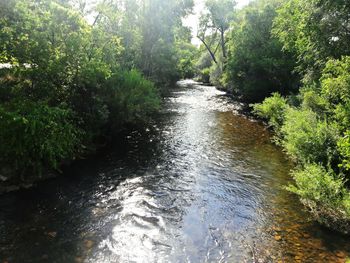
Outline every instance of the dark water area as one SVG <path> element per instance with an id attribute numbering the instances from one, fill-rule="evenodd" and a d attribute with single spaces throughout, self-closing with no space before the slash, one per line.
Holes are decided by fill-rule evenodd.
<path id="1" fill-rule="evenodd" d="M 0 196 L 0 262 L 171 262 L 344 262 L 350 254 L 350 238 L 328 230 L 311 221 L 296 197 L 282 188 L 291 182 L 289 171 L 293 167 L 281 150 L 270 142 L 271 134 L 263 125 L 237 114 L 237 106 L 221 92 L 212 87 L 202 86 L 190 81 L 182 81 L 178 89 L 167 98 L 165 104 L 154 125 L 128 135 L 107 154 L 75 164 L 59 178 L 40 183 L 35 188 Z"/>

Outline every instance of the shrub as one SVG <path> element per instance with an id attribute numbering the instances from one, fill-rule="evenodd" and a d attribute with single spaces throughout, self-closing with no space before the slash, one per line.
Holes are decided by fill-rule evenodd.
<path id="1" fill-rule="evenodd" d="M 50 107 L 42 103 L 25 102 L 17 103 L 13 102 L 10 104 L 0 106 L 0 162 L 4 165 L 10 167 L 23 175 L 28 171 L 40 174 L 44 168 L 58 169 L 62 161 L 66 159 L 74 159 L 79 149 L 81 131 L 75 127 L 72 120 L 73 116 L 71 111 L 55 107 Z"/>
<path id="2" fill-rule="evenodd" d="M 110 96 L 107 99 L 107 104 L 110 112 L 109 121 L 112 130 L 116 131 L 120 129 L 123 124 L 131 124 L 142 123 L 147 120 L 148 120 L 150 115 L 158 110 L 160 106 L 160 99 L 158 91 L 152 82 L 145 79 L 136 69 L 131 71 L 125 71 L 113 76 L 108 80 L 108 84 Z"/>
<path id="3" fill-rule="evenodd" d="M 327 165 L 333 162 L 337 157 L 337 143 L 339 136 L 339 132 L 336 124 L 325 121 L 319 120 L 317 114 L 310 110 L 299 110 L 290 108 L 286 111 L 285 122 L 281 129 L 284 138 L 282 144 L 288 153 L 295 159 L 305 164 L 311 162 L 320 163 Z"/>
<path id="4" fill-rule="evenodd" d="M 331 103 L 336 104 L 340 103 L 349 102 L 350 98 L 350 56 L 346 56 L 339 60 L 329 60 L 327 63 L 322 75 L 321 79 L 322 93 Z"/>
<path id="5" fill-rule="evenodd" d="M 278 134 L 283 124 L 285 117 L 285 113 L 288 107 L 287 100 L 284 98 L 278 93 L 273 93 L 271 97 L 265 99 L 262 103 L 253 105 L 253 112 L 259 116 L 267 120 L 270 126 L 274 128 Z"/>
<path id="6" fill-rule="evenodd" d="M 200 81 L 204 83 L 210 83 L 210 68 L 206 68 L 202 70 L 201 69 L 199 76 L 200 74 L 199 79 Z"/>
<path id="7" fill-rule="evenodd" d="M 344 136 L 345 137 L 340 138 L 337 145 L 338 145 L 338 149 L 340 154 L 342 158 L 342 162 L 339 167 L 343 167 L 346 171 L 350 170 L 350 131 L 347 131 Z"/>
<path id="8" fill-rule="evenodd" d="M 192 44 L 184 43 L 181 42 L 177 44 L 177 50 L 178 60 L 177 69 L 182 79 L 193 78 L 196 72 L 196 68 L 195 61 L 197 54 L 197 50 Z"/>
<path id="9" fill-rule="evenodd" d="M 192 61 L 191 58 L 183 58 L 179 60 L 178 65 L 179 74 L 180 74 L 182 79 L 186 79 L 191 78 L 195 75 L 195 71 L 193 63 L 193 59 Z"/>
<path id="10" fill-rule="evenodd" d="M 326 112 L 327 114 L 328 104 L 327 100 L 316 91 L 315 88 L 309 87 L 301 90 L 302 101 L 301 108 L 311 110 L 320 116 L 325 116 Z"/>
<path id="11" fill-rule="evenodd" d="M 343 187 L 344 187 L 342 178 L 336 178 L 335 174 L 332 170 L 328 171 L 323 166 L 314 164 L 307 164 L 303 170 L 298 170 L 293 172 L 292 175 L 295 180 L 296 186 L 289 186 L 288 189 L 297 194 L 303 199 L 307 200 L 311 200 L 318 203 L 323 203 L 323 204 L 332 206 L 333 205 L 339 204 L 342 196 Z"/>
<path id="12" fill-rule="evenodd" d="M 216 86 L 220 87 L 224 86 L 222 84 L 221 78 L 223 73 L 223 69 L 222 68 L 221 63 L 213 63 L 209 70 L 209 75 L 210 83 Z"/>
<path id="13" fill-rule="evenodd" d="M 342 125 L 343 130 L 345 130 L 349 127 L 350 123 L 350 56 L 346 56 L 339 60 L 329 60 L 327 63 L 322 75 L 321 82 L 321 91 L 323 96 L 329 103 L 329 108 L 331 113 L 333 113 L 333 118 Z"/>
<path id="14" fill-rule="evenodd" d="M 333 229 L 346 233 L 348 233 L 350 229 L 350 193 L 344 186 L 344 180 L 342 176 L 338 176 L 330 169 L 328 170 L 321 165 L 313 164 L 307 164 L 303 170 L 298 170 L 293 172 L 293 176 L 295 180 L 295 185 L 288 187 L 288 190 L 297 194 L 300 196 L 301 200 L 311 211 L 315 219 Z"/>

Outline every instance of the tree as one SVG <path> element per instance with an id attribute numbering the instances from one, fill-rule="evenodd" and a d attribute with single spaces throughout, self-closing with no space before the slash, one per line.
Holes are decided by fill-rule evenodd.
<path id="1" fill-rule="evenodd" d="M 193 0 L 187 0 L 184 1 L 176 0 L 163 1 L 159 0 L 147 0 L 143 1 L 131 0 L 119 0 L 117 1 L 104 1 L 99 6 L 99 15 L 97 23 L 104 32 L 111 32 L 114 36 L 119 38 L 123 48 L 119 57 L 119 63 L 122 67 L 130 69 L 136 68 L 143 72 L 145 76 L 158 84 L 163 90 L 170 84 L 176 81 L 181 75 L 178 68 L 179 60 L 184 59 L 177 48 L 178 42 L 176 35 L 183 28 L 181 19 L 191 11 L 193 4 Z M 189 43 L 191 41 L 182 39 L 184 42 Z"/>
<path id="2" fill-rule="evenodd" d="M 229 0 L 220 1 L 218 0 L 208 0 L 204 3 L 206 4 L 207 13 L 202 14 L 200 19 L 199 28 L 197 36 L 206 48 L 212 58 L 214 63 L 218 63 L 218 59 L 216 57 L 216 53 L 219 47 L 221 47 L 222 56 L 225 60 L 227 56 L 226 47 L 225 33 L 229 27 L 230 22 L 233 18 L 235 3 L 235 1 Z"/>
<path id="3" fill-rule="evenodd" d="M 313 0 L 309 1 L 295 0 L 289 0 L 279 8 L 278 15 L 275 20 L 273 33 L 283 44 L 284 49 L 296 54 L 298 58 L 299 64 L 298 70 L 305 76 L 305 80 L 310 82 L 315 81 L 320 77 L 323 68 L 329 58 L 340 59 L 342 55 L 350 55 L 350 25 L 349 21 L 350 5 L 349 1 L 345 0 L 334 1 L 322 0 Z"/>
<path id="4" fill-rule="evenodd" d="M 235 94 L 242 97 L 243 100 L 250 102 L 258 102 L 269 96 L 274 92 L 278 92 L 281 94 L 287 94 L 297 90 L 298 76 L 292 73 L 296 65 L 294 57 L 288 52 L 282 52 L 282 45 L 278 39 L 271 34 L 272 25 L 273 21 L 276 16 L 276 9 L 279 5 L 279 1 L 263 1 L 253 3 L 242 10 L 237 17 L 236 22 L 232 24 L 231 36 L 229 42 L 229 56 L 225 72 L 227 84 L 233 87 Z"/>

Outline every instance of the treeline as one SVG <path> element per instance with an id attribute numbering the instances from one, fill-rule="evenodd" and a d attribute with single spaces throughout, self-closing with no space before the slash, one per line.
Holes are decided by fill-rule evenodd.
<path id="1" fill-rule="evenodd" d="M 333 1 L 327 0 L 257 0 L 240 10 L 231 11 L 231 24 L 224 34 L 228 39 L 225 44 L 228 51 L 227 58 L 222 56 L 214 63 L 210 58 L 210 53 L 203 44 L 201 58 L 197 64 L 202 73 L 202 78 L 210 78 L 211 82 L 230 91 L 239 98 L 249 103 L 258 103 L 253 106 L 253 111 L 259 116 L 266 119 L 275 132 L 275 142 L 281 145 L 296 163 L 296 168 L 292 173 L 296 183 L 287 189 L 297 194 L 319 222 L 344 233 L 349 233 L 350 227 L 350 142 L 350 2 L 346 0 Z M 214 30 L 205 36 L 207 43 L 217 43 L 221 41 Z M 209 16 L 215 16 L 208 7 Z M 222 4 L 216 0 L 217 5 Z"/>
<path id="2" fill-rule="evenodd" d="M 130 0 L 99 1 L 94 5 L 87 5 L 86 1 L 64 0 L 7 0 L 0 3 L 0 173 L 2 181 L 13 179 L 27 180 L 31 175 L 40 176 L 43 171 L 60 168 L 63 162 L 73 160 L 93 151 L 111 137 L 116 135 L 124 127 L 144 122 L 160 107 L 160 95 L 179 78 L 192 75 L 194 67 L 191 59 L 196 50 L 190 43 L 191 37 L 190 30 L 182 26 L 182 18 L 190 12 L 193 5 L 192 0 L 146 0 L 142 1 Z"/>

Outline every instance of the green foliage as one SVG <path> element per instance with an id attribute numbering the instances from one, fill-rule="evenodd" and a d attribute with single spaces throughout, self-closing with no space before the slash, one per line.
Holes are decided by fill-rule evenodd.
<path id="1" fill-rule="evenodd" d="M 217 87 L 222 87 L 221 80 L 221 78 L 223 74 L 223 69 L 220 62 L 216 64 L 214 63 L 210 68 L 209 74 L 210 78 L 210 83 L 211 83 Z"/>
<path id="2" fill-rule="evenodd" d="M 143 78 L 143 77 L 136 69 L 129 72 L 122 72 L 109 79 L 107 85 L 110 86 L 110 94 L 107 103 L 110 114 L 109 118 L 109 122 L 113 130 L 117 130 L 125 124 L 135 124 L 147 121 L 148 117 L 160 108 L 160 100 L 158 94 L 158 92 L 153 83 Z"/>
<path id="3" fill-rule="evenodd" d="M 198 71 L 200 71 L 206 68 L 210 68 L 212 64 L 212 60 L 209 53 L 205 52 L 201 52 L 201 53 L 197 61 L 196 62 L 196 67 Z"/>
<path id="4" fill-rule="evenodd" d="M 314 163 L 321 163 L 325 165 L 331 164 L 337 157 L 337 141 L 339 137 L 339 133 L 337 125 L 334 123 L 329 123 L 324 120 L 320 120 L 316 114 L 310 110 L 299 110 L 291 108 L 287 110 L 285 117 L 285 121 L 281 129 L 281 133 L 283 134 L 283 140 L 282 144 L 288 153 L 295 159 L 304 164 L 313 162 Z"/>
<path id="5" fill-rule="evenodd" d="M 274 24 L 274 33 L 284 45 L 284 49 L 291 51 L 299 58 L 299 65 L 298 70 L 304 73 L 306 81 L 317 81 L 326 62 L 330 57 L 337 59 L 344 55 L 350 55 L 350 49 L 349 45 L 350 37 L 348 26 L 348 15 L 350 11 L 350 6 L 349 1 L 345 0 L 334 1 L 322 0 L 313 0 L 309 1 L 297 0 L 289 0 L 278 9 L 278 14 Z"/>
<path id="6" fill-rule="evenodd" d="M 226 80 L 233 88 L 236 94 L 242 96 L 242 99 L 248 102 L 259 102 L 274 92 L 278 92 L 283 95 L 288 94 L 296 90 L 296 85 L 298 81 L 297 75 L 292 72 L 295 66 L 295 61 L 290 54 L 282 51 L 282 45 L 279 40 L 271 35 L 271 32 L 273 20 L 276 16 L 276 7 L 279 4 L 275 1 L 269 1 L 265 2 L 257 1 L 243 9 L 239 15 L 237 21 L 232 25 L 231 38 L 229 44 L 230 51 L 226 69 Z"/>
<path id="7" fill-rule="evenodd" d="M 0 162 L 5 165 L 14 169 L 21 174 L 28 171 L 40 174 L 44 168 L 58 169 L 62 161 L 74 159 L 81 149 L 80 140 L 82 133 L 74 124 L 74 119 L 71 111 L 55 107 L 50 107 L 43 103 L 24 102 L 15 102 L 0 106 L 0 149 L 1 155 Z"/>
<path id="8" fill-rule="evenodd" d="M 336 120 L 342 127 L 344 131 L 349 127 L 350 123 L 350 57 L 346 56 L 340 60 L 336 60 L 332 59 L 327 62 L 322 74 L 321 79 L 321 94 L 327 101 L 329 105 L 329 111 L 332 115 L 332 118 Z"/>
<path id="9" fill-rule="evenodd" d="M 200 15 L 197 33 L 197 37 L 201 42 L 200 52 L 202 52 L 202 56 L 199 63 L 200 67 L 200 70 L 211 67 L 210 74 L 212 78 L 211 81 L 212 84 L 220 84 L 220 79 L 227 60 L 227 33 L 231 21 L 235 16 L 234 10 L 236 2 L 232 0 L 205 0 L 205 6 L 206 10 Z M 199 72 L 200 78 L 205 79 L 206 77 Z"/>
<path id="10" fill-rule="evenodd" d="M 339 167 L 343 167 L 346 171 L 350 170 L 350 131 L 347 131 L 344 136 L 345 137 L 340 138 L 337 145 L 338 145 L 338 149 L 342 158 L 342 162 Z"/>
<path id="11" fill-rule="evenodd" d="M 282 97 L 279 93 L 273 93 L 271 97 L 265 99 L 261 104 L 257 104 L 253 105 L 253 112 L 259 116 L 267 120 L 268 120 L 269 125 L 274 128 L 277 133 L 279 133 L 284 122 L 285 118 L 286 111 L 289 107 L 289 106 L 286 99 Z"/>
<path id="12" fill-rule="evenodd" d="M 348 174 L 350 155 L 350 146 L 348 128 L 350 124 L 350 84 L 349 33 L 346 25 L 348 20 L 347 15 L 350 9 L 349 1 L 342 1 L 314 0 L 310 1 L 294 0 L 287 0 L 279 7 L 273 25 L 272 34 L 283 44 L 283 50 L 292 53 L 298 60 L 295 70 L 301 74 L 304 85 L 300 90 L 299 101 L 294 108 L 290 107 L 280 115 L 283 122 L 279 135 L 281 143 L 286 150 L 301 166 L 293 175 L 297 185 L 288 189 L 299 195 L 303 203 L 310 208 L 311 212 L 318 221 L 334 229 L 348 233 L 350 225 L 350 194 L 344 178 L 348 178 Z"/>
<path id="13" fill-rule="evenodd" d="M 293 176 L 295 180 L 295 185 L 287 187 L 289 188 L 287 189 L 299 195 L 302 201 L 310 210 L 314 216 L 320 223 L 344 233 L 349 233 L 350 219 L 350 193 L 344 184 L 344 178 L 340 175 L 336 175 L 331 169 L 327 169 L 320 165 L 312 164 L 307 164 L 303 170 L 298 170 L 293 172 Z"/>
<path id="14" fill-rule="evenodd" d="M 177 47 L 178 50 L 177 53 L 179 57 L 177 68 L 182 79 L 184 79 L 193 78 L 196 72 L 195 63 L 195 59 L 197 55 L 197 50 L 193 45 L 180 42 Z"/>
<path id="15" fill-rule="evenodd" d="M 203 82 L 204 83 L 210 83 L 210 68 L 204 68 L 204 69 L 200 71 L 199 77 L 199 81 Z"/>
<path id="16" fill-rule="evenodd" d="M 0 88 L 1 130 L 0 165 L 12 168 L 25 176 L 31 173 L 35 175 L 47 168 L 58 169 L 62 161 L 74 159 L 81 149 L 77 145 L 84 145 L 84 151 L 91 150 L 127 125 L 147 121 L 160 106 L 159 92 L 153 83 L 133 68 L 137 68 L 149 78 L 158 83 L 169 83 L 182 76 L 192 75 L 194 48 L 189 43 L 188 33 L 179 22 L 192 6 L 192 1 L 166 1 L 150 0 L 144 4 L 133 0 L 113 2 L 101 2 L 92 10 L 78 10 L 68 1 L 45 0 L 41 1 L 11 0 L 0 2 L 0 62 L 13 65 L 10 69 L 0 69 Z M 89 24 L 83 15 L 89 12 L 96 15 L 94 23 Z M 151 20 L 146 19 L 151 12 L 153 16 Z M 168 19 L 169 14 L 173 16 L 174 20 Z"/>
<path id="17" fill-rule="evenodd" d="M 301 90 L 301 97 L 302 99 L 301 108 L 310 110 L 314 112 L 318 115 L 322 117 L 325 117 L 329 107 L 329 104 L 327 100 L 321 95 L 319 93 L 315 88 L 310 87 L 306 87 L 302 89 Z"/>
<path id="18" fill-rule="evenodd" d="M 139 4 L 142 11 L 137 22 L 140 24 L 141 44 L 141 58 L 137 68 L 146 76 L 151 79 L 164 89 L 165 87 L 170 85 L 180 78 L 183 72 L 179 71 L 179 64 L 184 62 L 188 54 L 182 52 L 177 48 L 179 41 L 185 43 L 190 44 L 190 39 L 179 37 L 179 32 L 183 31 L 182 22 L 182 17 L 186 16 L 191 11 L 193 4 L 192 0 L 181 1 L 175 0 L 145 0 Z"/>
<path id="19" fill-rule="evenodd" d="M 344 185 L 342 177 L 337 178 L 336 174 L 332 170 L 328 171 L 321 165 L 311 164 L 307 164 L 303 170 L 294 171 L 292 175 L 295 180 L 296 184 L 295 186 L 290 186 L 289 190 L 299 195 L 301 198 L 319 203 L 332 207 L 333 205 L 338 206 L 341 201 L 342 196 L 344 189 Z M 350 216 L 350 206 L 347 212 Z"/>
<path id="20" fill-rule="evenodd" d="M 235 4 L 236 4 L 234 0 L 206 0 L 205 4 L 210 14 L 212 22 L 216 27 L 221 28 L 225 31 L 228 27 L 234 16 L 234 8 Z"/>
<path id="21" fill-rule="evenodd" d="M 350 56 L 346 56 L 339 60 L 329 60 L 324 68 L 323 73 L 321 78 L 322 94 L 326 97 L 328 101 L 334 105 L 336 104 L 349 102 L 350 98 Z"/>
<path id="22" fill-rule="evenodd" d="M 212 65 L 212 58 L 211 58 L 209 53 L 207 52 L 201 52 L 199 57 L 197 61 L 196 60 L 196 65 L 195 65 L 197 73 L 197 77 L 196 77 L 198 81 L 206 83 L 209 83 L 210 79 L 210 69 Z"/>

